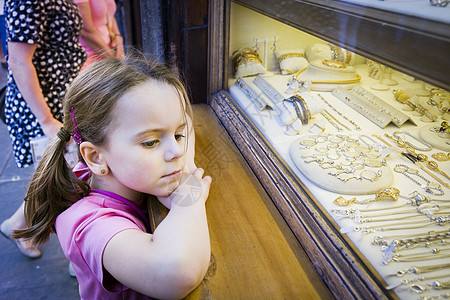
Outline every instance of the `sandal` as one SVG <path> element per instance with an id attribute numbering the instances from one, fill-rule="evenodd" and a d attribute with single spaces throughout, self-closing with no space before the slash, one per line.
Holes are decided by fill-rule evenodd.
<path id="1" fill-rule="evenodd" d="M 13 231 L 10 227 L 6 219 L 0 226 L 0 233 L 15 244 L 20 252 L 24 255 L 30 258 L 38 258 L 42 256 L 42 255 L 41 251 L 31 244 L 30 241 L 22 238 L 18 239 L 15 239 L 11 238 L 12 232 Z"/>

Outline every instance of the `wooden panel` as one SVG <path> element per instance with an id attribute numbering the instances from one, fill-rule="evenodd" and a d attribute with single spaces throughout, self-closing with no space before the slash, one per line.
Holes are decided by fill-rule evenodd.
<path id="1" fill-rule="evenodd" d="M 182 76 L 186 82 L 188 87 L 188 91 L 194 103 L 205 103 L 207 98 L 207 82 L 208 84 L 207 71 L 208 19 L 208 4 L 207 0 L 197 0 L 181 1 L 180 0 L 163 2 L 166 51 L 166 62 Z"/>
<path id="2" fill-rule="evenodd" d="M 322 280 L 276 208 L 248 166 L 226 131 L 209 106 L 203 105 L 194 105 L 196 139 L 196 164 L 205 169 L 205 173 L 211 175 L 213 179 L 209 198 L 206 205 L 211 239 L 212 259 L 207 275 L 199 287 L 189 295 L 187 299 L 330 299 L 334 298 Z"/>

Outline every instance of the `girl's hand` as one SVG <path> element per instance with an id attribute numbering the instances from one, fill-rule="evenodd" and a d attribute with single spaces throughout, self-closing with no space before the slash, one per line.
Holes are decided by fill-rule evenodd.
<path id="1" fill-rule="evenodd" d="M 186 207 L 194 205 L 198 202 L 205 203 L 208 197 L 209 193 L 210 185 L 212 180 L 210 176 L 205 176 L 203 179 L 204 169 L 198 168 L 191 174 L 187 173 L 183 173 L 182 178 L 178 187 L 167 197 L 158 197 L 158 200 L 169 209 L 174 205 L 181 207 Z"/>

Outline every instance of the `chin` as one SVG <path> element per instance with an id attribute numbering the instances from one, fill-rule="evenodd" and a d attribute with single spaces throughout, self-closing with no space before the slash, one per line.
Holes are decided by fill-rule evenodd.
<path id="1" fill-rule="evenodd" d="M 178 179 L 173 179 L 169 181 L 166 181 L 160 182 L 159 187 L 155 190 L 153 190 L 153 195 L 157 196 L 158 197 L 167 197 L 171 195 L 179 186 L 181 182 L 181 178 L 176 178 Z"/>
<path id="2" fill-rule="evenodd" d="M 171 184 L 165 188 L 165 189 L 161 191 L 161 195 L 159 195 L 163 197 L 167 197 L 169 196 L 178 188 L 179 184 L 179 182 L 175 183 L 177 184 Z"/>

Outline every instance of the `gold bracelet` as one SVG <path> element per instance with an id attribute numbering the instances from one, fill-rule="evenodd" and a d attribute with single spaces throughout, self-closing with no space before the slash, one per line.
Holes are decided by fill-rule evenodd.
<path id="1" fill-rule="evenodd" d="M 336 122 L 343 127 L 350 131 L 352 130 L 347 126 L 341 122 L 334 116 L 328 111 L 326 109 L 322 110 L 327 114 Z"/>
<path id="2" fill-rule="evenodd" d="M 330 123 L 330 124 L 336 128 L 339 132 L 343 130 L 338 124 L 336 124 L 330 116 L 326 114 L 326 110 L 323 111 L 319 113 Z"/>
<path id="3" fill-rule="evenodd" d="M 257 56 L 253 55 L 244 55 L 246 56 L 241 56 L 236 59 L 235 64 L 235 69 L 236 69 L 240 66 L 246 64 L 250 62 L 256 62 L 262 64 L 262 63 L 261 59 Z"/>
<path id="4" fill-rule="evenodd" d="M 413 156 L 405 156 L 413 162 L 413 163 L 417 165 L 424 171 L 434 179 L 438 181 L 441 184 L 450 189 L 450 184 L 445 182 L 435 175 L 426 169 L 421 163 L 422 161 L 426 163 L 427 167 L 432 170 L 439 173 L 444 176 L 450 179 L 448 175 L 440 169 L 437 163 L 433 161 L 429 161 L 427 156 L 423 154 L 417 154 L 413 147 L 407 145 L 403 140 L 399 138 L 395 138 L 386 133 L 384 135 L 389 138 L 393 141 L 400 147 L 405 149 L 408 153 Z"/>
<path id="5" fill-rule="evenodd" d="M 322 60 L 322 64 L 326 66 L 339 69 L 343 69 L 347 68 L 347 66 L 346 64 L 339 61 L 333 60 Z"/>
<path id="6" fill-rule="evenodd" d="M 392 145 L 386 141 L 380 136 L 376 134 L 373 134 L 371 135 L 379 139 L 380 140 L 389 147 L 393 146 Z"/>
<path id="7" fill-rule="evenodd" d="M 450 93 L 447 91 L 443 89 L 439 88 L 434 88 L 430 90 L 430 96 L 438 95 L 436 96 L 441 97 L 449 98 L 450 97 Z"/>
<path id="8" fill-rule="evenodd" d="M 345 50 L 346 52 L 346 57 L 344 63 L 347 65 L 349 65 L 351 61 L 352 57 L 352 52 L 348 51 L 350 50 Z"/>
<path id="9" fill-rule="evenodd" d="M 278 63 L 279 65 L 281 61 L 287 58 L 294 57 L 304 57 L 304 54 L 300 53 L 287 53 L 280 55 L 278 58 Z"/>
<path id="10" fill-rule="evenodd" d="M 235 70 L 240 66 L 249 62 L 256 62 L 262 64 L 262 62 L 257 51 L 248 47 L 243 47 L 238 50 L 234 51 L 232 55 L 232 59 Z"/>
<path id="11" fill-rule="evenodd" d="M 293 80 L 298 82 L 299 83 L 303 84 L 309 81 L 313 84 L 345 84 L 356 83 L 360 81 L 361 80 L 361 76 L 358 74 L 356 74 L 356 77 L 352 79 L 338 80 L 299 80 L 298 77 L 301 73 L 307 69 L 307 67 L 302 69 L 293 75 Z"/>
<path id="12" fill-rule="evenodd" d="M 317 94 L 329 107 L 339 115 L 349 122 L 354 126 L 355 126 L 356 130 L 361 130 L 361 127 L 355 123 L 355 122 L 351 120 L 346 116 L 344 115 L 328 102 L 321 94 Z"/>
<path id="13" fill-rule="evenodd" d="M 304 54 L 300 53 L 286 53 L 279 56 L 277 62 L 278 60 L 278 66 L 281 72 L 285 72 L 288 74 L 293 74 L 294 72 L 290 70 L 282 68 L 281 67 L 281 62 L 285 59 L 292 57 L 304 57 Z"/>

